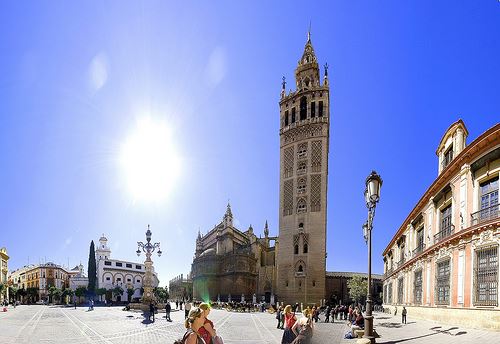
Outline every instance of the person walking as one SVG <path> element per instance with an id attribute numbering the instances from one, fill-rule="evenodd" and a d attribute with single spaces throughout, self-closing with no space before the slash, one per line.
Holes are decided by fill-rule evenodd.
<path id="1" fill-rule="evenodd" d="M 188 318 L 189 312 L 191 310 L 192 306 L 190 302 L 186 302 L 184 306 L 185 308 L 185 318 Z"/>
<path id="2" fill-rule="evenodd" d="M 171 309 L 171 305 L 169 301 L 167 301 L 165 305 L 166 317 L 165 315 L 166 320 L 170 322 L 172 321 L 170 317 Z"/>
<path id="3" fill-rule="evenodd" d="M 291 305 L 287 305 L 284 309 L 283 314 L 284 312 L 284 330 L 282 338 L 281 344 L 289 344 L 294 341 L 294 340 L 296 336 L 292 329 L 297 320 L 296 315 L 295 317 L 295 312 L 292 313 L 292 307 Z"/>
<path id="4" fill-rule="evenodd" d="M 182 339 L 183 340 L 176 341 L 176 343 L 189 344 L 206 344 L 205 342 L 199 333 L 200 328 L 204 325 L 205 321 L 204 312 L 203 310 L 197 307 L 193 307 L 190 311 L 185 321 L 185 326 L 187 330 Z"/>
<path id="5" fill-rule="evenodd" d="M 402 323 L 405 324 L 406 324 L 406 319 L 407 311 L 405 307 L 403 305 L 403 309 L 401 315 L 402 313 Z"/>
<path id="6" fill-rule="evenodd" d="M 151 315 L 152 317 L 152 322 L 155 322 L 155 308 L 153 302 L 150 302 L 149 307 L 149 319 L 151 322 Z"/>
<path id="7" fill-rule="evenodd" d="M 179 301 L 177 299 L 175 302 L 176 306 L 176 310 L 177 310 L 179 305 Z"/>
<path id="8" fill-rule="evenodd" d="M 217 342 L 217 334 L 212 321 L 208 319 L 208 315 L 210 314 L 211 306 L 207 303 L 201 303 L 199 306 L 200 309 L 203 310 L 203 315 L 205 319 L 203 326 L 200 327 L 198 331 L 199 334 L 202 338 L 206 344 L 216 344 Z"/>
<path id="9" fill-rule="evenodd" d="M 292 343 L 293 344 L 306 344 L 310 343 L 311 338 L 313 335 L 313 329 L 314 325 L 313 316 L 313 311 L 307 309 L 303 311 L 303 317 L 293 325 L 292 330 L 296 337 Z"/>
<path id="10" fill-rule="evenodd" d="M 282 310 L 282 309 L 281 305 L 277 310 L 276 314 L 277 324 L 277 328 L 280 329 L 281 327 Z"/>

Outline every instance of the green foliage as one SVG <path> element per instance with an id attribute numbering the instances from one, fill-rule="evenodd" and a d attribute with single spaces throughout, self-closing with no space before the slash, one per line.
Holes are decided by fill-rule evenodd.
<path id="1" fill-rule="evenodd" d="M 162 287 L 157 287 L 155 288 L 154 289 L 154 294 L 156 297 L 160 302 L 164 302 L 167 300 L 168 300 L 169 295 L 167 289 Z"/>
<path id="2" fill-rule="evenodd" d="M 82 297 L 86 294 L 87 290 L 87 288 L 82 286 L 78 287 L 77 287 L 75 291 L 75 295 L 80 298 L 81 297 Z"/>
<path id="3" fill-rule="evenodd" d="M 116 286 L 116 287 L 112 289 L 112 292 L 113 296 L 117 297 L 122 295 L 124 292 L 123 288 L 119 286 Z"/>
<path id="4" fill-rule="evenodd" d="M 367 294 L 368 284 L 367 279 L 365 279 L 359 276 L 353 276 L 347 283 L 347 285 L 349 289 L 349 294 L 350 298 L 354 300 L 358 303 L 362 300 L 361 299 L 365 298 Z"/>
<path id="5" fill-rule="evenodd" d="M 92 239 L 90 246 L 89 256 L 88 263 L 88 276 L 89 280 L 88 287 L 88 291 L 92 294 L 94 294 L 96 286 L 97 274 L 96 267 L 95 248 L 93 240 Z"/>
<path id="6" fill-rule="evenodd" d="M 32 303 L 37 295 L 38 295 L 39 289 L 35 287 L 30 287 L 32 288 L 27 288 L 26 293 L 29 299 L 30 299 Z"/>
<path id="7" fill-rule="evenodd" d="M 132 295 L 134 294 L 135 290 L 134 288 L 127 288 L 127 292 L 128 302 L 131 302 Z"/>

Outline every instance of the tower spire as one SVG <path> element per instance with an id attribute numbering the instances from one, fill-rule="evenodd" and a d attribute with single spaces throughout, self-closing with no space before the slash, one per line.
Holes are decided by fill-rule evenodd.
<path id="1" fill-rule="evenodd" d="M 310 22 L 308 32 L 307 39 L 308 37 L 307 41 L 310 42 L 311 38 L 311 19 Z"/>

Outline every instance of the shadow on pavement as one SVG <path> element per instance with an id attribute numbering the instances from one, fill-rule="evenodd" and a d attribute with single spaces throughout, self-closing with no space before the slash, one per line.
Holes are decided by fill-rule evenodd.
<path id="1" fill-rule="evenodd" d="M 403 324 L 391 322 L 386 322 L 384 323 L 380 323 L 376 325 L 379 326 L 389 328 L 401 328 Z"/>
<path id="2" fill-rule="evenodd" d="M 393 340 L 385 342 L 381 342 L 379 341 L 376 343 L 383 344 L 393 344 L 405 342 L 411 340 L 423 338 L 435 335 L 438 333 L 431 333 L 425 335 L 413 337 L 401 339 L 399 340 Z"/>

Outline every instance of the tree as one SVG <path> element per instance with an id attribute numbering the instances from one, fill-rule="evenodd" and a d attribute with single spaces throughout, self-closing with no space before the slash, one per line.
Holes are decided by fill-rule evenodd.
<path id="1" fill-rule="evenodd" d="M 127 289 L 127 293 L 128 301 L 130 304 L 131 300 L 131 299 L 135 291 L 135 289 L 130 287 L 128 288 Z"/>
<path id="2" fill-rule="evenodd" d="M 157 298 L 160 302 L 165 302 L 169 297 L 168 292 L 166 289 L 166 288 L 161 287 L 157 287 L 155 288 L 154 289 L 154 293 Z"/>
<path id="3" fill-rule="evenodd" d="M 4 295 L 6 289 L 6 285 L 4 284 L 0 284 L 0 299 L 4 299 L 3 298 L 2 296 Z"/>
<path id="4" fill-rule="evenodd" d="M 95 292 L 97 275 L 96 268 L 96 266 L 95 249 L 93 240 L 92 239 L 90 246 L 88 265 L 88 280 L 89 278 L 88 286 L 88 290 L 92 296 Z"/>
<path id="5" fill-rule="evenodd" d="M 120 297 L 121 297 L 124 292 L 123 288 L 119 286 L 116 286 L 116 287 L 112 289 L 112 293 L 115 298 Z"/>
<path id="6" fill-rule="evenodd" d="M 17 291 L 17 295 L 21 297 L 21 300 L 20 301 L 24 302 L 24 298 L 27 294 L 27 291 L 23 288 L 22 288 Z"/>
<path id="7" fill-rule="evenodd" d="M 95 292 L 97 293 L 95 294 L 99 296 L 99 300 L 102 301 L 102 300 L 101 296 L 106 294 L 107 289 L 105 288 L 97 288 Z"/>
<path id="8" fill-rule="evenodd" d="M 77 287 L 75 291 L 75 296 L 79 297 L 78 298 L 79 303 L 80 302 L 80 298 L 84 296 L 86 294 L 87 290 L 87 288 L 83 286 L 79 286 L 81 287 Z"/>
<path id="9" fill-rule="evenodd" d="M 55 303 L 55 299 L 59 299 L 61 295 L 61 290 L 58 288 L 54 286 L 50 286 L 48 289 L 49 301 L 49 303 Z"/>
<path id="10" fill-rule="evenodd" d="M 31 301 L 29 302 L 34 302 L 34 300 L 38 294 L 39 290 L 39 289 L 35 287 L 30 287 L 32 288 L 27 288 L 26 292 L 29 300 Z"/>
<path id="11" fill-rule="evenodd" d="M 69 297 L 70 298 L 74 295 L 74 291 L 71 289 L 67 288 L 62 290 L 61 298 L 65 299 L 65 298 Z M 69 300 L 65 300 L 65 303 L 69 302 L 67 301 Z"/>
<path id="12" fill-rule="evenodd" d="M 349 289 L 349 294 L 350 298 L 354 300 L 358 303 L 364 298 L 367 296 L 368 281 L 360 276 L 353 276 L 347 283 L 347 285 Z"/>
<path id="13" fill-rule="evenodd" d="M 9 286 L 8 288 L 9 290 L 9 295 L 10 299 L 15 301 L 17 297 L 18 290 L 17 288 L 13 286 Z"/>

